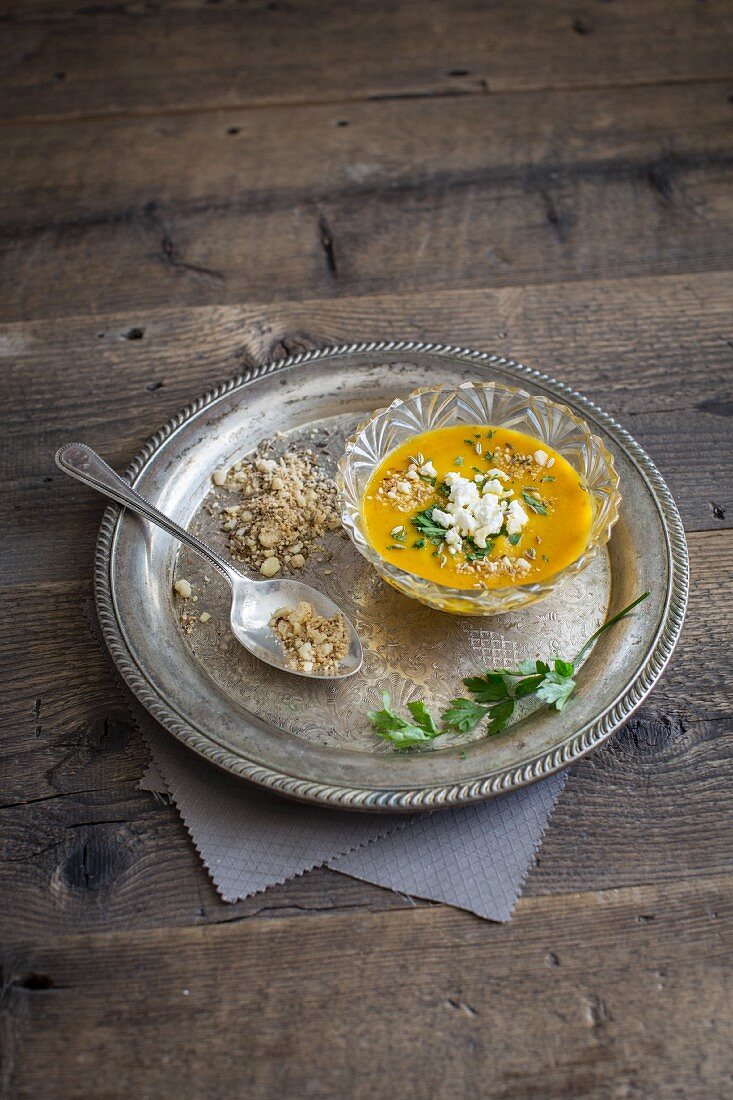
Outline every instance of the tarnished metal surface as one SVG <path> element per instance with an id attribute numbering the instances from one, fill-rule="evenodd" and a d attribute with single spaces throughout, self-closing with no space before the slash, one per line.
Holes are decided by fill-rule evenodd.
<path id="1" fill-rule="evenodd" d="M 228 770 L 293 797 L 352 809 L 395 810 L 431 809 L 483 799 L 558 770 L 609 736 L 649 691 L 665 665 L 681 627 L 687 588 L 686 550 L 677 511 L 655 468 L 630 437 L 587 401 L 537 372 L 489 355 L 427 344 L 367 344 L 311 353 L 259 369 L 200 399 L 157 433 L 128 471 L 140 492 L 180 522 L 192 526 L 221 549 L 225 543 L 206 505 L 212 469 L 227 465 L 279 430 L 282 448 L 300 440 L 316 447 L 333 470 L 347 434 L 375 408 L 420 386 L 492 378 L 564 401 L 605 440 L 620 476 L 624 503 L 610 545 L 589 567 L 538 605 L 490 619 L 464 618 L 431 610 L 386 586 L 342 534 L 335 533 L 326 544 L 331 560 L 311 564 L 301 578 L 327 591 L 356 623 L 366 652 L 362 672 L 338 684 L 310 683 L 262 666 L 235 643 L 227 628 L 224 583 L 182 553 L 178 569 L 196 582 L 200 607 L 212 616 L 187 639 L 181 631 L 171 590 L 177 550 L 169 538 L 111 507 L 104 517 L 97 553 L 97 602 L 106 640 L 122 674 L 143 703 L 178 739 Z M 653 593 L 634 616 L 603 637 L 579 674 L 579 691 L 562 714 L 542 708 L 525 714 L 500 738 L 441 737 L 433 751 L 396 754 L 373 734 L 364 716 L 386 687 L 397 705 L 423 697 L 436 709 L 460 690 L 461 676 L 529 656 L 572 656 L 603 619 L 647 588 Z"/>

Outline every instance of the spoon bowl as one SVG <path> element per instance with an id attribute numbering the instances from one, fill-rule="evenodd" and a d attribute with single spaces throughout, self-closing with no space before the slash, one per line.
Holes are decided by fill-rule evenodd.
<path id="1" fill-rule="evenodd" d="M 323 593 L 301 582 L 293 580 L 276 578 L 260 581 L 252 581 L 232 570 L 232 603 L 230 621 L 232 633 L 245 648 L 262 661 L 295 675 L 320 679 L 341 679 L 352 675 L 362 666 L 362 645 L 354 628 L 337 605 Z M 276 635 L 269 624 L 272 615 L 282 607 L 295 608 L 301 600 L 310 603 L 316 614 L 329 618 L 339 614 L 344 618 L 349 636 L 349 649 L 335 670 L 304 672 L 287 664 Z"/>
<path id="2" fill-rule="evenodd" d="M 342 679 L 358 672 L 363 660 L 362 646 L 354 626 L 333 601 L 321 592 L 301 582 L 282 578 L 255 580 L 246 577 L 205 543 L 175 523 L 142 497 L 114 472 L 92 448 L 79 442 L 63 445 L 56 453 L 56 462 L 61 470 L 153 523 L 198 552 L 227 579 L 232 593 L 230 620 L 232 632 L 241 645 L 261 661 L 290 674 L 313 679 Z M 277 637 L 269 624 L 273 613 L 284 607 L 294 609 L 300 601 L 309 602 L 316 613 L 325 617 L 342 616 L 348 633 L 349 647 L 336 669 L 305 671 L 290 666 Z"/>

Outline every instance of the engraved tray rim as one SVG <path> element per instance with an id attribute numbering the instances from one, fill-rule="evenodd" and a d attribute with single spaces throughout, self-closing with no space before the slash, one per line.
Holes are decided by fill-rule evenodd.
<path id="1" fill-rule="evenodd" d="M 290 798 L 343 809 L 394 813 L 433 810 L 475 802 L 528 785 L 563 769 L 605 741 L 634 712 L 655 685 L 669 661 L 681 631 L 686 608 L 689 580 L 688 554 L 681 518 L 670 492 L 653 462 L 628 432 L 588 398 L 546 374 L 510 358 L 453 345 L 411 340 L 346 343 L 312 350 L 256 366 L 217 385 L 184 407 L 147 440 L 125 471 L 124 477 L 133 484 L 160 448 L 185 424 L 224 396 L 288 368 L 337 357 L 346 358 L 367 354 L 415 353 L 508 369 L 519 378 L 535 381 L 598 422 L 625 454 L 646 485 L 658 510 L 666 542 L 669 576 L 661 620 L 645 663 L 609 707 L 584 727 L 567 735 L 559 745 L 528 760 L 518 767 L 504 768 L 470 781 L 426 786 L 382 789 L 314 782 L 256 763 L 223 747 L 185 721 L 163 699 L 130 654 L 116 611 L 111 584 L 112 550 L 124 509 L 112 504 L 105 510 L 97 540 L 94 569 L 96 606 L 104 639 L 120 674 L 141 703 L 178 740 L 222 769 Z"/>

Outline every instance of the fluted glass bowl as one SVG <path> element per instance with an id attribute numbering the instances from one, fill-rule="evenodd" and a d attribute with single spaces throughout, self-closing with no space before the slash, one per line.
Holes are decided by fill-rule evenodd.
<path id="1" fill-rule="evenodd" d="M 345 453 L 338 466 L 342 524 L 354 545 L 388 583 L 406 595 L 439 610 L 463 615 L 490 616 L 528 606 L 553 592 L 567 578 L 583 571 L 607 542 L 619 514 L 620 499 L 619 482 L 610 452 L 584 421 L 566 407 L 547 398 L 494 382 L 468 382 L 456 388 L 441 386 L 420 389 L 375 412 L 347 443 Z M 591 527 L 585 549 L 575 561 L 545 581 L 483 590 L 460 590 L 421 578 L 383 559 L 368 541 L 361 507 L 368 482 L 383 459 L 406 440 L 424 431 L 461 424 L 484 425 L 514 429 L 532 436 L 559 452 L 578 472 L 590 494 L 592 509 Z"/>

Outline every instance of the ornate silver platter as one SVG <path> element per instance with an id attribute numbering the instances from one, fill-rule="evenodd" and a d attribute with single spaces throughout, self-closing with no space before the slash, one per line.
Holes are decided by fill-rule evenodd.
<path id="1" fill-rule="evenodd" d="M 493 378 L 563 401 L 587 421 L 611 449 L 621 480 L 623 507 L 607 551 L 549 598 L 525 610 L 489 619 L 464 618 L 433 611 L 387 587 L 339 531 L 326 540 L 321 562 L 312 561 L 299 577 L 328 591 L 357 625 L 366 653 L 362 672 L 338 684 L 303 680 L 263 666 L 238 646 L 229 633 L 225 584 L 163 533 L 113 506 L 105 511 L 96 554 L 96 600 L 107 645 L 125 681 L 154 717 L 185 745 L 232 773 L 290 797 L 347 809 L 395 812 L 426 810 L 478 801 L 537 780 L 563 768 L 608 738 L 645 698 L 668 662 L 682 625 L 688 586 L 687 552 L 680 518 L 666 485 L 645 453 L 621 427 L 585 398 L 537 371 L 490 354 L 433 344 L 389 342 L 327 348 L 266 365 L 219 386 L 183 410 L 151 438 L 125 473 L 137 490 L 165 512 L 226 550 L 218 512 L 227 500 L 211 484 L 211 471 L 230 465 L 268 436 L 283 450 L 302 443 L 314 448 L 332 471 L 348 434 L 374 409 L 421 386 Z M 564 712 L 526 708 L 502 736 L 486 739 L 480 733 L 442 737 L 430 751 L 395 753 L 373 733 L 365 715 L 388 689 L 396 707 L 421 697 L 437 710 L 460 691 L 461 677 L 525 658 L 573 655 L 604 618 L 649 588 L 651 595 L 635 613 L 601 638 L 578 674 L 579 689 Z M 171 588 L 176 575 L 192 580 L 198 599 L 195 609 L 211 616 L 185 635 Z"/>

